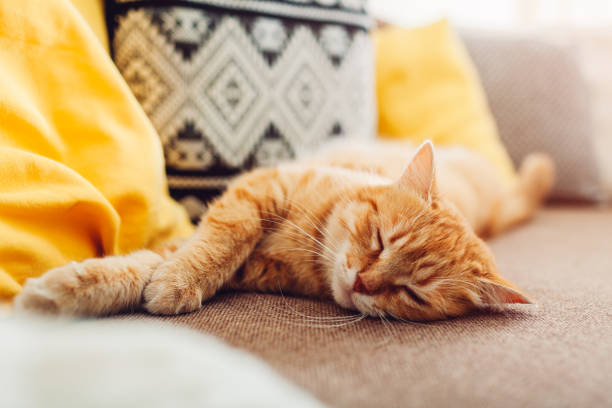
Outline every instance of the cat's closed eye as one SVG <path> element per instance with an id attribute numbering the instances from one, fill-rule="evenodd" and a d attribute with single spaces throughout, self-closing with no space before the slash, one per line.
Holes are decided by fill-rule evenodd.
<path id="1" fill-rule="evenodd" d="M 384 248 L 384 245 L 380 231 L 380 229 L 376 229 L 376 235 L 378 246 L 378 248 L 381 252 Z"/>
<path id="2" fill-rule="evenodd" d="M 413 289 L 408 286 L 400 286 L 399 288 L 405 292 L 413 301 L 422 306 L 428 306 L 429 302 L 422 297 L 417 294 Z"/>
<path id="3" fill-rule="evenodd" d="M 371 239 L 371 245 L 370 249 L 375 254 L 372 254 L 376 257 L 378 257 L 383 250 L 384 248 L 384 243 L 382 238 L 381 233 L 379 228 L 375 228 L 374 232 Z"/>

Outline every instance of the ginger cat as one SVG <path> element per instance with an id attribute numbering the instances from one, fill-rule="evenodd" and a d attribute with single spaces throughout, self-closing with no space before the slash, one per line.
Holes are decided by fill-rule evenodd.
<path id="1" fill-rule="evenodd" d="M 285 293 L 335 300 L 340 306 L 373 316 L 386 315 L 409 320 L 432 320 L 461 315 L 484 305 L 500 306 L 507 303 L 531 303 L 527 296 L 499 275 L 492 254 L 480 236 L 496 234 L 530 217 L 551 189 L 554 173 L 553 163 L 544 155 L 532 155 L 522 164 L 518 186 L 504 191 L 491 164 L 477 154 L 461 148 L 439 149 L 436 167 L 432 143 L 427 142 L 415 151 L 411 145 L 383 143 L 327 151 L 313 159 L 253 171 L 238 177 L 210 207 L 194 235 L 180 246 L 168 246 L 155 251 L 144 250 L 128 255 L 75 262 L 49 271 L 40 278 L 29 279 L 15 301 L 16 309 L 73 315 L 104 315 L 142 307 L 153 314 L 177 314 L 197 310 L 203 302 L 222 289 Z"/>

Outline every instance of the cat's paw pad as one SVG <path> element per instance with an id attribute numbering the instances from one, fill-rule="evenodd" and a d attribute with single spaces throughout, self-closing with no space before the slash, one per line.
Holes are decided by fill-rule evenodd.
<path id="1" fill-rule="evenodd" d="M 202 301 L 205 299 L 203 290 L 199 286 L 193 279 L 189 279 L 189 275 L 187 271 L 171 262 L 163 263 L 154 273 L 151 280 L 144 290 L 144 305 L 147 311 L 153 314 L 168 315 L 187 313 L 192 312 L 200 308 Z"/>
<path id="2" fill-rule="evenodd" d="M 69 315 L 74 313 L 76 307 L 74 294 L 78 289 L 79 283 L 76 277 L 77 273 L 74 269 L 78 267 L 76 263 L 72 263 L 67 265 L 50 270 L 42 276 L 38 278 L 28 278 L 22 290 L 16 297 L 14 301 L 15 313 L 31 313 L 53 315 Z"/>

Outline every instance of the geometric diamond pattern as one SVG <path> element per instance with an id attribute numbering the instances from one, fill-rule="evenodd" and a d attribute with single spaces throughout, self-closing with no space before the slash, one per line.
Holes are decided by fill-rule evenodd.
<path id="1" fill-rule="evenodd" d="M 291 81 L 288 88 L 285 93 L 287 102 L 292 109 L 295 115 L 301 122 L 304 127 L 308 128 L 316 116 L 322 105 L 325 97 L 325 93 L 323 87 L 319 82 L 310 65 L 307 63 L 300 67 L 295 76 Z"/>
<path id="2" fill-rule="evenodd" d="M 203 130 L 218 153 L 222 161 L 231 167 L 240 168 L 251 153 L 268 124 L 265 119 L 265 111 L 269 106 L 269 93 L 266 89 L 267 66 L 238 20 L 226 18 L 219 24 L 207 43 L 198 53 L 194 62 L 200 68 L 192 76 L 189 95 L 193 104 L 197 107 L 206 119 Z M 237 103 L 231 100 L 237 97 L 242 97 Z"/>
<path id="3" fill-rule="evenodd" d="M 157 73 L 153 65 L 147 63 L 146 58 L 139 53 L 134 53 L 127 62 L 123 68 L 122 73 L 125 79 L 130 85 L 132 91 L 145 111 L 150 111 L 156 106 L 160 104 L 167 96 L 170 91 L 168 84 L 164 81 L 163 76 Z"/>
<path id="4" fill-rule="evenodd" d="M 221 67 L 216 77 L 206 90 L 206 93 L 218 109 L 221 116 L 227 123 L 233 127 L 238 124 L 250 106 L 257 97 L 257 90 L 250 84 L 252 83 L 242 71 L 240 67 L 234 60 L 230 59 L 225 66 Z"/>

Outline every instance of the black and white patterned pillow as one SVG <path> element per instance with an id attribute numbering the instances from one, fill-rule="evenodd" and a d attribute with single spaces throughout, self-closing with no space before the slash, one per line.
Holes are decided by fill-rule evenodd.
<path id="1" fill-rule="evenodd" d="M 169 184 L 173 196 L 185 205 L 193 218 L 201 214 L 205 202 L 219 193 L 236 174 L 257 166 L 273 164 L 294 156 L 297 149 L 313 146 L 339 134 L 362 139 L 373 137 L 375 130 L 375 111 L 373 53 L 368 30 L 372 22 L 365 9 L 365 0 L 168 0 L 162 1 L 106 0 L 106 12 L 113 57 L 119 69 L 159 133 L 164 147 Z"/>

